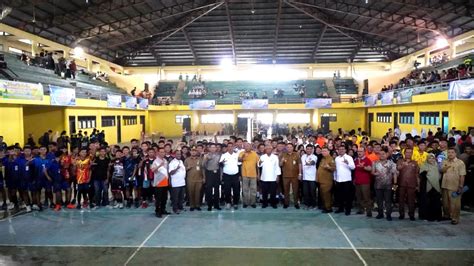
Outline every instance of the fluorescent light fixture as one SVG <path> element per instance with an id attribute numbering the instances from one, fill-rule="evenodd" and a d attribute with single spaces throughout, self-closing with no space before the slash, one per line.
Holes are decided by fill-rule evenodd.
<path id="1" fill-rule="evenodd" d="M 20 39 L 17 41 L 31 45 L 32 43 L 32 41 L 28 39 Z"/>

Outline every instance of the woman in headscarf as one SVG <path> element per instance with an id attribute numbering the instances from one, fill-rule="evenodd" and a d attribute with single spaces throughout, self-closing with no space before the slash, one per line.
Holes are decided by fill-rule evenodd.
<path id="1" fill-rule="evenodd" d="M 440 180 L 441 176 L 438 167 L 436 158 L 433 153 L 429 153 L 427 161 L 420 167 L 420 197 L 419 218 L 424 219 L 430 221 L 440 221 L 442 217 Z"/>

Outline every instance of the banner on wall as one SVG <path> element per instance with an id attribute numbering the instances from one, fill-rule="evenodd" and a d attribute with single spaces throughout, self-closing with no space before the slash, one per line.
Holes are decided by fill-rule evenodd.
<path id="1" fill-rule="evenodd" d="M 474 81 L 473 79 L 470 79 L 466 80 L 462 80 L 450 82 L 449 86 L 448 99 L 451 100 L 473 100 L 474 98 Z"/>
<path id="2" fill-rule="evenodd" d="M 268 99 L 245 99 L 243 100 L 242 101 L 242 106 L 241 104 L 242 109 L 268 109 Z"/>
<path id="3" fill-rule="evenodd" d="M 136 109 L 137 107 L 137 98 L 136 98 L 132 96 L 126 96 L 126 104 L 125 102 L 126 108 L 132 109 Z"/>
<path id="4" fill-rule="evenodd" d="M 40 84 L 29 83 L 3 80 L 0 80 L 0 98 L 9 99 L 15 99 L 38 100 L 43 100 L 43 86 Z"/>
<path id="5" fill-rule="evenodd" d="M 306 99 L 305 100 L 305 108 L 312 108 L 310 109 L 319 108 L 330 108 L 332 105 L 332 98 L 308 98 Z"/>
<path id="6" fill-rule="evenodd" d="M 375 106 L 377 101 L 378 95 L 376 94 L 374 95 L 366 95 L 364 99 L 364 105 L 367 106 Z"/>
<path id="7" fill-rule="evenodd" d="M 122 99 L 121 95 L 107 95 L 107 105 L 108 107 L 121 108 L 122 106 Z"/>
<path id="8" fill-rule="evenodd" d="M 216 104 L 215 100 L 192 100 L 189 104 L 190 109 L 193 110 L 211 110 L 215 109 L 216 105 Z"/>
<path id="9" fill-rule="evenodd" d="M 70 106 L 75 106 L 76 104 L 76 97 L 75 90 L 71 88 L 67 88 L 50 85 L 49 84 L 50 92 L 51 105 Z"/>
<path id="10" fill-rule="evenodd" d="M 394 93 L 393 91 L 388 91 L 390 92 L 386 92 L 382 93 L 381 102 L 382 105 L 391 104 L 393 103 L 393 99 Z"/>
<path id="11" fill-rule="evenodd" d="M 398 91 L 398 94 L 396 98 L 396 102 L 399 103 L 410 103 L 412 102 L 413 90 L 414 89 L 404 89 L 406 90 Z"/>
<path id="12" fill-rule="evenodd" d="M 139 107 L 142 109 L 148 109 L 149 102 L 148 99 L 140 98 L 139 101 Z"/>

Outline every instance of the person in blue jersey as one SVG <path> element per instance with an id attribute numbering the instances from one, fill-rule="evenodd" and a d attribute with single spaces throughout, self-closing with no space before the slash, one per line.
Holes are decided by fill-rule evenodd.
<path id="1" fill-rule="evenodd" d="M 23 150 L 23 154 L 17 157 L 17 165 L 19 166 L 19 170 L 18 191 L 20 196 L 23 202 L 24 206 L 21 206 L 21 208 L 26 208 L 26 212 L 31 212 L 31 201 L 29 193 L 29 186 L 31 178 L 33 168 L 31 166 L 33 159 L 34 159 L 32 155 L 32 150 L 30 146 L 25 146 Z"/>
<path id="2" fill-rule="evenodd" d="M 33 192 L 33 209 L 42 211 L 43 209 L 41 202 L 41 192 L 44 188 L 46 196 L 48 196 L 48 191 L 52 192 L 52 180 L 48 180 L 45 174 L 45 172 L 49 165 L 51 161 L 47 157 L 47 149 L 44 145 L 39 148 L 39 155 L 35 158 L 33 162 L 34 168 L 34 178 L 36 182 L 35 192 Z M 50 193 L 50 198 L 51 203 L 53 202 L 52 193 Z"/>
<path id="3" fill-rule="evenodd" d="M 129 208 L 132 206 L 133 200 L 133 192 L 137 186 L 137 167 L 139 162 L 138 155 L 138 150 L 135 148 L 133 148 L 131 153 L 129 146 L 124 146 L 122 150 L 123 154 L 124 177 L 125 193 L 125 197 L 127 201 L 126 203 L 126 207 Z M 138 198 L 135 198 L 135 207 L 138 208 L 139 204 Z"/>
<path id="4" fill-rule="evenodd" d="M 19 173 L 20 171 L 17 160 L 17 154 L 14 146 L 8 146 L 7 149 L 7 154 L 2 159 L 2 164 L 4 168 L 4 172 L 5 186 L 7 187 L 8 199 L 9 199 L 8 210 L 13 210 L 14 208 L 17 212 L 19 209 L 17 193 L 19 178 Z"/>
<path id="5" fill-rule="evenodd" d="M 61 172 L 61 161 L 62 151 L 55 151 L 55 159 L 51 160 L 45 172 L 47 179 L 52 182 L 53 186 L 53 190 L 55 194 L 55 198 L 56 202 L 54 210 L 57 211 L 61 210 L 62 200 L 63 199 L 62 192 L 67 190 L 69 186 L 68 182 L 65 179 Z"/>
<path id="6" fill-rule="evenodd" d="M 3 203 L 1 207 L 2 210 L 6 210 L 7 208 L 7 202 L 6 204 L 7 198 L 5 190 L 4 177 L 3 164 L 3 160 L 0 159 L 0 196 L 2 197 L 2 201 Z M 2 158 L 5 156 L 5 152 L 0 146 L 0 158 Z"/>

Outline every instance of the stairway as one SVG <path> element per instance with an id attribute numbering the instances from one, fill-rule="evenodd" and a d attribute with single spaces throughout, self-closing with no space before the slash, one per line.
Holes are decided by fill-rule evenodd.
<path id="1" fill-rule="evenodd" d="M 183 97 L 183 95 L 186 89 L 186 82 L 182 80 L 180 80 L 178 84 L 174 98 L 174 101 L 177 102 L 181 102 Z"/>
<path id="2" fill-rule="evenodd" d="M 336 91 L 334 83 L 332 79 L 325 79 L 325 82 L 327 90 L 328 95 L 332 98 L 338 97 L 337 91 Z"/>

